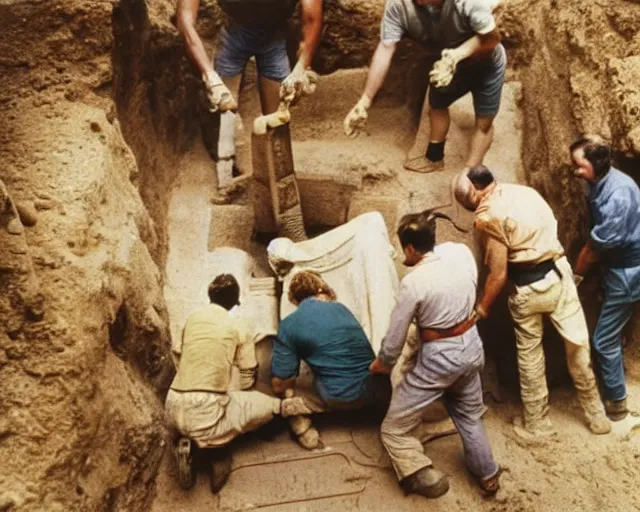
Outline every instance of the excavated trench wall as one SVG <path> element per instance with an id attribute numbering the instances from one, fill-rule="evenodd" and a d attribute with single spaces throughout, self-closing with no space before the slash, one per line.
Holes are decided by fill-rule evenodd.
<path id="1" fill-rule="evenodd" d="M 165 436 L 160 401 L 172 375 L 166 307 L 161 292 L 166 255 L 168 197 L 177 172 L 177 162 L 198 136 L 200 84 L 171 20 L 175 6 L 170 0 L 5 1 L 0 6 L 0 218 L 0 387 L 0 510 L 146 510 L 151 500 Z M 581 131 L 599 131 L 610 136 L 629 170 L 637 169 L 640 148 L 638 84 L 640 80 L 640 4 L 623 0 L 524 1 L 507 0 L 498 21 L 510 56 L 510 75 L 523 83 L 524 141 L 523 159 L 530 183 L 544 194 L 558 215 L 562 241 L 572 257 L 586 235 L 586 208 L 578 184 L 569 177 L 568 143 Z M 326 0 L 325 31 L 315 65 L 321 72 L 366 65 L 376 44 L 382 0 Z M 426 83 L 425 53 L 412 44 L 403 45 L 381 101 L 419 105 Z M 214 1 L 202 1 L 200 29 L 211 47 L 221 22 Z M 640 344 L 633 340 L 629 347 L 636 357 Z"/>

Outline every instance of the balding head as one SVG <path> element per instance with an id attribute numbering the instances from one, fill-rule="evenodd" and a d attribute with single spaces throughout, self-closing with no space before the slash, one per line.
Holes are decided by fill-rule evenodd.
<path id="1" fill-rule="evenodd" d="M 467 176 L 467 171 L 463 171 L 455 176 L 453 182 L 454 197 L 464 208 L 471 211 L 475 210 L 475 206 L 472 200 L 474 191 L 473 185 Z"/>
<path id="2" fill-rule="evenodd" d="M 493 190 L 495 183 L 494 177 L 490 170 L 484 165 L 480 164 L 460 173 L 454 178 L 453 189 L 456 200 L 467 210 L 472 211 L 476 209 L 483 197 Z"/>

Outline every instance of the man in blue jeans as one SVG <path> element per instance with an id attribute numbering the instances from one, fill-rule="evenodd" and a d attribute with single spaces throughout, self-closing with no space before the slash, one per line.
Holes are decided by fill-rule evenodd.
<path id="1" fill-rule="evenodd" d="M 501 43 L 493 12 L 498 0 L 387 0 L 381 24 L 381 38 L 372 58 L 364 91 L 360 99 L 344 119 L 344 131 L 352 138 L 364 129 L 371 103 L 382 86 L 398 44 L 403 37 L 407 36 L 421 44 L 436 47 L 441 53 L 441 59 L 435 63 L 430 73 L 429 106 L 430 139 L 424 157 L 409 160 L 404 164 L 406 169 L 418 172 L 438 171 L 444 169 L 444 149 L 450 123 L 448 107 L 470 91 L 473 97 L 475 116 L 475 126 L 465 167 L 470 168 L 481 163 L 493 140 L 493 121 L 499 110 L 506 67 L 506 53 Z"/>
<path id="2" fill-rule="evenodd" d="M 235 149 L 234 136 L 236 121 L 235 111 L 240 90 L 242 75 L 249 58 L 255 57 L 259 75 L 259 93 L 263 115 L 277 111 L 281 98 L 289 100 L 309 89 L 310 69 L 313 56 L 320 40 L 322 24 L 322 0 L 219 0 L 218 4 L 230 19 L 230 23 L 221 30 L 215 61 L 215 69 L 195 28 L 200 0 L 178 0 L 177 11 L 178 28 L 184 38 L 187 51 L 201 72 L 211 111 L 221 111 L 217 169 L 219 184 L 230 179 L 235 162 Z M 301 3 L 302 37 L 296 66 L 291 71 L 286 49 L 287 21 L 293 14 L 298 1 Z"/>
<path id="3" fill-rule="evenodd" d="M 391 388 L 388 376 L 369 374 L 369 367 L 375 357 L 372 347 L 361 325 L 347 307 L 336 301 L 335 291 L 317 273 L 310 271 L 301 271 L 292 278 L 289 289 L 289 301 L 298 306 L 295 311 L 282 320 L 273 348 L 272 369 L 272 386 L 275 394 L 291 393 L 298 375 L 301 360 L 306 361 L 313 373 L 316 394 L 296 390 L 296 394 L 301 395 L 307 407 L 306 415 L 342 409 L 355 409 L 374 407 L 386 410 L 391 394 Z M 318 441 L 318 435 L 307 416 L 290 420 L 290 425 L 300 444 L 308 448 L 314 448 Z"/>
<path id="4" fill-rule="evenodd" d="M 640 190 L 632 178 L 612 167 L 610 146 L 598 136 L 587 135 L 574 142 L 570 147 L 571 156 L 575 167 L 574 175 L 583 179 L 590 185 L 589 202 L 592 218 L 592 227 L 588 241 L 581 250 L 576 267 L 576 278 L 578 284 L 593 264 L 600 262 L 603 272 L 605 298 L 593 338 L 593 346 L 600 368 L 606 412 L 610 419 L 616 421 L 624 419 L 628 415 L 622 344 L 622 331 L 631 316 L 634 304 L 640 300 Z"/>
<path id="5" fill-rule="evenodd" d="M 499 489 L 500 468 L 493 459 L 489 440 L 482 422 L 482 416 L 485 410 L 480 375 L 484 362 L 484 350 L 475 322 L 474 310 L 478 274 L 475 260 L 467 245 L 452 242 L 435 245 L 435 218 L 449 218 L 444 214 L 428 211 L 407 215 L 401 219 L 397 232 L 405 257 L 404 265 L 414 268 L 402 280 L 397 304 L 392 314 L 390 325 L 377 358 L 369 368 L 372 373 L 390 373 L 401 353 L 410 324 L 415 320 L 423 341 L 414 368 L 406 374 L 394 390 L 389 408 L 381 427 L 381 437 L 401 485 L 406 492 L 419 494 L 429 498 L 437 498 L 449 490 L 448 478 L 433 466 L 418 438 L 413 435 L 425 409 L 437 400 L 442 399 L 462 438 L 467 467 L 483 491 L 494 495 Z"/>

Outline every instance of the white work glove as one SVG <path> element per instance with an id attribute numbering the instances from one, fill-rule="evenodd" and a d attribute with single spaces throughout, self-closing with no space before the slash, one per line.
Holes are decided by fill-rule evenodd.
<path id="1" fill-rule="evenodd" d="M 364 130 L 368 116 L 368 110 L 371 105 L 371 99 L 364 93 L 356 104 L 347 115 L 344 120 L 344 131 L 347 136 L 354 138 Z"/>
<path id="2" fill-rule="evenodd" d="M 577 288 L 583 281 L 584 279 L 584 276 L 574 274 L 574 282 Z"/>
<path id="3" fill-rule="evenodd" d="M 435 62 L 433 67 L 429 74 L 431 83 L 434 87 L 439 88 L 445 87 L 449 85 L 453 79 L 458 61 L 453 50 L 446 49 L 441 52 L 441 59 Z"/>
<path id="4" fill-rule="evenodd" d="M 318 76 L 313 70 L 304 68 L 302 58 L 297 63 L 292 72 L 282 81 L 280 89 L 280 101 L 286 104 L 290 105 L 294 103 L 303 95 L 313 94 L 316 89 L 318 81 Z"/>
<path id="5" fill-rule="evenodd" d="M 237 109 L 237 104 L 231 93 L 219 76 L 215 71 L 211 71 L 203 75 L 203 81 L 206 87 L 209 104 L 209 112 L 215 112 L 219 111 L 224 112 Z"/>

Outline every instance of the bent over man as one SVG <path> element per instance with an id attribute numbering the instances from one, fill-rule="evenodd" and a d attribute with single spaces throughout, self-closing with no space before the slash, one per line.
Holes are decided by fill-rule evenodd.
<path id="1" fill-rule="evenodd" d="M 309 87 L 311 61 L 321 36 L 322 20 L 322 0 L 221 0 L 217 3 L 230 18 L 230 24 L 221 30 L 215 61 L 215 69 L 195 28 L 200 0 L 178 0 L 177 13 L 178 27 L 185 40 L 186 49 L 200 71 L 207 90 L 211 111 L 222 111 L 220 126 L 220 145 L 218 149 L 218 180 L 230 174 L 235 161 L 235 145 L 233 141 L 236 117 L 231 111 L 236 109 L 243 71 L 249 59 L 255 56 L 259 77 L 259 93 L 263 114 L 271 114 L 278 109 L 280 98 L 291 101 Z M 291 72 L 286 49 L 287 21 L 293 14 L 298 1 L 301 3 L 302 41 L 299 48 L 297 64 Z M 222 146 L 222 140 L 229 142 Z"/>
<path id="2" fill-rule="evenodd" d="M 580 280 L 594 264 L 600 262 L 603 270 L 605 298 L 593 338 L 593 346 L 601 372 L 606 411 L 610 419 L 617 421 L 624 419 L 628 412 L 622 345 L 622 331 L 631 316 L 634 304 L 640 301 L 640 190 L 634 180 L 612 166 L 610 146 L 598 136 L 588 135 L 577 140 L 569 147 L 575 168 L 574 174 L 588 183 L 590 188 L 589 201 L 592 217 L 592 227 L 588 241 L 581 251 L 576 267 L 576 277 Z"/>
<path id="3" fill-rule="evenodd" d="M 293 414 L 297 412 L 295 405 L 300 399 L 281 400 L 256 391 L 246 391 L 254 386 L 257 370 L 257 364 L 254 345 L 245 325 L 229 314 L 229 310 L 239 303 L 239 286 L 233 275 L 223 274 L 216 277 L 209 286 L 208 292 L 210 304 L 191 314 L 186 321 L 181 345 L 173 350 L 178 360 L 177 372 L 166 398 L 166 412 L 179 432 L 202 448 L 219 448 L 226 445 L 239 435 L 256 429 L 270 421 L 275 414 L 280 414 L 284 403 Z M 212 489 L 215 493 L 222 487 L 230 471 L 230 459 L 223 467 L 223 474 L 213 474 Z M 232 366 L 237 366 L 240 374 L 240 391 L 229 390 Z M 181 456 L 188 457 L 188 452 L 183 452 Z"/>
<path id="4" fill-rule="evenodd" d="M 344 120 L 345 133 L 350 136 L 356 136 L 364 127 L 372 101 L 382 86 L 398 44 L 403 36 L 407 36 L 419 43 L 435 45 L 441 53 L 441 58 L 430 72 L 429 105 L 430 140 L 424 158 L 404 163 L 407 169 L 420 172 L 428 172 L 442 169 L 445 143 L 450 123 L 448 107 L 468 92 L 472 93 L 476 120 L 466 164 L 468 168 L 481 163 L 493 140 L 493 121 L 499 110 L 502 89 L 506 66 L 506 56 L 492 12 L 498 0 L 387 0 L 381 25 L 381 38 L 372 59 L 364 91 L 360 99 Z"/>
<path id="5" fill-rule="evenodd" d="M 524 412 L 522 426 L 516 425 L 515 431 L 522 436 L 549 436 L 555 433 L 548 415 L 548 390 L 545 375 L 545 361 L 542 343 L 544 316 L 548 317 L 564 339 L 568 366 L 590 429 L 595 434 L 607 434 L 612 427 L 604 414 L 590 360 L 589 337 L 585 317 L 578 296 L 573 274 L 557 236 L 557 222 L 550 207 L 534 188 L 513 184 L 498 184 L 487 167 L 480 165 L 460 174 L 455 182 L 455 196 L 462 206 L 475 213 L 474 225 L 483 247 L 485 263 L 489 271 L 482 294 L 474 311 L 481 318 L 485 318 L 509 278 L 515 288 L 509 297 L 508 306 L 514 320 L 521 394 Z"/>
<path id="6" fill-rule="evenodd" d="M 337 301 L 334 290 L 317 273 L 310 271 L 300 271 L 292 278 L 289 289 L 289 301 L 298 306 L 296 310 L 282 320 L 274 346 L 272 364 L 272 384 L 275 393 L 283 393 L 294 387 L 301 360 L 305 361 L 313 371 L 316 394 L 302 393 L 307 410 L 306 414 L 326 412 L 332 410 L 372 407 L 386 410 L 391 393 L 391 386 L 388 376 L 369 374 L 369 367 L 375 357 L 372 347 L 361 325 L 347 307 Z M 317 433 L 310 431 L 311 423 L 309 419 L 304 420 L 290 419 L 290 424 L 300 443 L 307 448 L 315 448 L 317 444 Z"/>
<path id="7" fill-rule="evenodd" d="M 392 314 L 390 327 L 382 342 L 380 353 L 371 366 L 372 373 L 389 373 L 400 355 L 411 322 L 415 320 L 424 340 L 414 368 L 406 374 L 393 392 L 390 406 L 381 427 L 382 441 L 388 452 L 401 485 L 407 492 L 417 493 L 430 498 L 436 498 L 447 492 L 449 487 L 447 477 L 433 467 L 420 442 L 411 432 L 419 425 L 426 408 L 436 400 L 442 399 L 462 438 L 467 467 L 485 493 L 494 494 L 499 488 L 499 467 L 493 459 L 490 444 L 481 419 L 485 409 L 481 387 L 480 372 L 484 364 L 483 346 L 475 324 L 469 323 L 467 330 L 451 337 L 444 334 L 434 337 L 424 336 L 428 332 L 449 329 L 467 320 L 472 312 L 476 296 L 477 268 L 471 251 L 463 244 L 445 243 L 435 246 L 435 219 L 445 215 L 427 211 L 420 214 L 407 215 L 402 218 L 397 232 L 405 257 L 404 264 L 414 268 L 402 281 L 397 305 Z"/>

